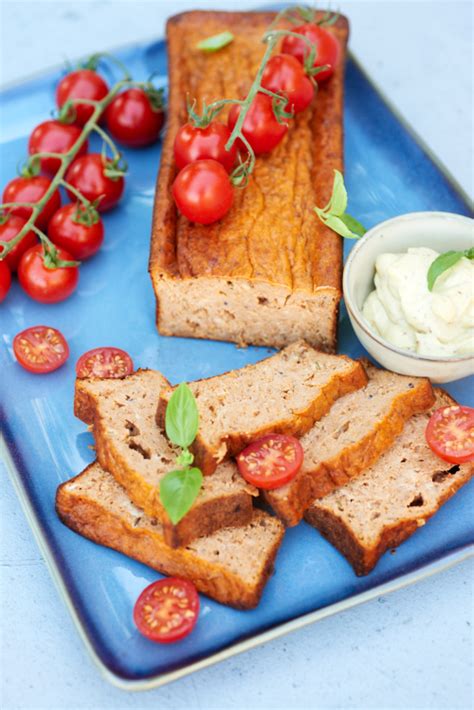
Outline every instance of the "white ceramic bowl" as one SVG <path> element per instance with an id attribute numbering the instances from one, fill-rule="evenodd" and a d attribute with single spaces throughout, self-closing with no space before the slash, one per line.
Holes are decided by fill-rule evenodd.
<path id="1" fill-rule="evenodd" d="M 357 243 L 352 250 L 345 265 L 343 277 L 343 290 L 345 302 L 353 328 L 360 341 L 373 358 L 386 368 L 402 374 L 428 377 L 434 382 L 440 383 L 456 380 L 474 373 L 474 356 L 423 356 L 396 347 L 386 341 L 372 330 L 362 314 L 362 307 L 368 295 L 374 288 L 375 257 L 384 252 L 399 253 L 405 252 L 409 247 L 430 247 L 440 252 L 451 250 L 463 250 L 472 246 L 474 241 L 474 219 L 454 214 L 441 212 L 421 212 L 406 214 L 386 221 L 369 230 Z"/>

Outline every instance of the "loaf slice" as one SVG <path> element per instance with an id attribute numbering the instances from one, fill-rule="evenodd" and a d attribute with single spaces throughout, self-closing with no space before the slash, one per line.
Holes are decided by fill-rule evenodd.
<path id="1" fill-rule="evenodd" d="M 406 377 L 376 368 L 365 360 L 364 366 L 369 379 L 368 384 L 363 388 L 346 395 L 335 402 L 330 411 L 309 430 L 300 440 L 305 454 L 302 468 L 291 482 L 274 490 L 264 491 L 264 497 L 287 526 L 296 525 L 302 519 L 304 512 L 315 499 L 325 496 L 358 475 L 375 462 L 401 432 L 406 421 L 413 415 L 427 410 L 433 405 L 434 397 L 431 385 L 428 379 Z"/>
<path id="2" fill-rule="evenodd" d="M 95 438 L 97 458 L 101 466 L 112 474 L 126 490 L 132 501 L 149 515 L 162 521 L 164 538 L 170 546 L 186 545 L 195 538 L 209 534 L 224 526 L 245 525 L 250 521 L 252 514 L 252 496 L 258 493 L 241 478 L 235 463 L 229 461 L 218 467 L 213 477 L 205 479 L 201 490 L 191 509 L 177 525 L 173 525 L 161 503 L 159 495 L 159 484 L 164 475 L 176 468 L 176 450 L 155 424 L 156 406 L 161 389 L 168 383 L 160 373 L 152 370 L 141 370 L 121 380 L 82 379 L 76 381 L 75 402 L 75 415 L 92 426 Z"/>
<path id="3" fill-rule="evenodd" d="M 341 294 L 342 246 L 340 237 L 319 221 L 314 211 L 314 205 L 325 205 L 330 197 L 335 169 L 343 170 L 343 123 L 344 58 L 348 32 L 348 21 L 342 15 L 330 29 L 341 45 L 341 59 L 332 78 L 321 85 L 311 106 L 292 120 L 287 135 L 272 153 L 258 157 L 255 169 L 245 189 L 236 190 L 233 207 L 223 219 L 214 224 L 204 226 L 190 222 L 178 214 L 170 191 L 176 173 L 173 146 L 177 130 L 186 122 L 186 97 L 209 103 L 218 99 L 240 98 L 248 92 L 265 50 L 262 38 L 276 14 L 268 12 L 209 12 L 195 11 L 171 17 L 167 26 L 169 86 L 167 131 L 164 140 L 155 200 L 149 269 L 157 301 L 157 327 L 161 334 L 232 341 L 237 343 L 282 347 L 303 337 L 320 350 L 335 351 L 338 306 Z M 230 29 L 235 37 L 228 46 L 215 53 L 205 53 L 195 48 L 202 39 Z M 216 120 L 227 122 L 226 109 Z"/>
<path id="4" fill-rule="evenodd" d="M 273 563 L 284 534 L 284 528 L 277 519 L 256 509 L 249 522 L 238 529 L 224 528 L 206 537 L 202 537 L 182 548 L 172 549 L 166 544 L 163 526 L 131 503 L 124 489 L 97 463 L 93 463 L 79 475 L 59 486 L 56 498 L 56 510 L 62 521 L 70 528 L 97 543 L 110 547 L 144 563 L 164 574 L 182 577 L 192 581 L 198 590 L 222 603 L 244 609 L 255 607 L 260 599 L 264 586 L 273 570 Z"/>
<path id="5" fill-rule="evenodd" d="M 219 463 L 231 456 L 235 456 L 250 442 L 267 433 L 282 433 L 301 436 L 328 411 L 335 400 L 345 394 L 366 385 L 367 377 L 361 364 L 344 356 L 336 356 L 318 352 L 302 340 L 288 346 L 278 353 L 255 364 L 214 377 L 190 383 L 190 387 L 196 397 L 200 419 L 199 431 L 192 448 L 198 465 L 205 474 L 213 473 Z M 167 404 L 174 388 L 164 388 L 161 393 L 157 413 L 158 424 L 163 426 Z"/>
<path id="6" fill-rule="evenodd" d="M 473 476 L 474 464 L 452 465 L 437 457 L 428 446 L 425 439 L 425 429 L 430 416 L 429 412 L 413 416 L 407 423 L 402 433 L 391 448 L 381 456 L 377 463 L 351 482 L 314 503 L 306 512 L 305 519 L 318 530 L 345 555 L 358 575 L 369 574 L 385 550 L 398 546 L 428 520 L 462 486 Z M 455 403 L 453 399 L 445 392 L 436 389 L 435 408 Z"/>

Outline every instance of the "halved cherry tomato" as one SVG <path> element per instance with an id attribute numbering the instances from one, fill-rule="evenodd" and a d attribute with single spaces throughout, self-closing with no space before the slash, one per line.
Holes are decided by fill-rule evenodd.
<path id="1" fill-rule="evenodd" d="M 33 299 L 42 303 L 55 303 L 66 299 L 74 292 L 78 283 L 79 275 L 77 266 L 49 268 L 44 265 L 42 244 L 38 244 L 27 251 L 22 257 L 18 269 L 19 282 L 27 294 Z M 62 249 L 58 249 L 57 254 L 59 259 L 63 261 L 73 261 L 72 255 Z"/>
<path id="2" fill-rule="evenodd" d="M 341 49 L 339 42 L 333 34 L 323 27 L 311 23 L 307 23 L 292 29 L 292 32 L 305 36 L 316 46 L 316 57 L 313 66 L 318 67 L 328 65 L 329 68 L 315 75 L 315 78 L 318 83 L 324 82 L 331 77 L 340 59 Z M 310 46 L 303 40 L 289 35 L 284 38 L 281 51 L 285 54 L 293 55 L 302 64 L 310 52 Z"/>
<path id="3" fill-rule="evenodd" d="M 2 302 L 6 297 L 9 291 L 11 284 L 11 273 L 6 261 L 0 261 L 0 302 Z"/>
<path id="4" fill-rule="evenodd" d="M 88 258 L 97 252 L 102 244 L 104 237 L 104 224 L 95 212 L 97 220 L 90 223 L 82 221 L 81 213 L 82 207 L 71 203 L 60 208 L 52 217 L 48 225 L 48 236 L 55 245 L 64 248 L 76 259 L 81 260 Z"/>
<path id="5" fill-rule="evenodd" d="M 7 213 L 0 217 L 0 241 L 9 242 L 14 239 L 26 223 L 26 220 L 16 215 Z M 20 260 L 23 253 L 36 244 L 37 238 L 33 231 L 28 231 L 21 240 L 8 254 L 4 260 L 12 272 L 16 271 Z M 3 250 L 3 247 L 0 247 L 0 257 Z"/>
<path id="6" fill-rule="evenodd" d="M 281 54 L 273 56 L 269 61 L 262 76 L 262 86 L 267 89 L 276 93 L 281 93 L 288 97 L 288 110 L 298 113 L 306 109 L 311 102 L 314 96 L 314 85 L 305 73 L 301 64 L 296 58 L 288 54 Z"/>
<path id="7" fill-rule="evenodd" d="M 433 452 L 442 459 L 453 464 L 459 464 L 474 461 L 474 408 L 456 404 L 449 406 L 441 407 L 432 413 L 426 429 L 426 439 Z"/>
<path id="8" fill-rule="evenodd" d="M 49 120 L 40 124 L 34 129 L 29 138 L 28 149 L 30 155 L 43 152 L 58 153 L 65 153 L 69 151 L 81 134 L 81 128 L 73 124 L 66 124 L 56 120 Z M 44 171 L 52 174 L 56 173 L 62 163 L 59 158 L 46 157 L 40 159 L 41 169 Z M 88 144 L 86 140 L 77 153 L 77 158 L 87 152 Z"/>
<path id="9" fill-rule="evenodd" d="M 177 133 L 174 144 L 174 154 L 176 165 L 180 170 L 189 164 L 198 160 L 209 159 L 216 160 L 229 172 L 233 169 L 237 155 L 237 148 L 235 142 L 229 151 L 224 148 L 231 134 L 229 128 L 220 122 L 214 121 L 204 128 L 197 127 L 191 123 L 184 124 Z"/>
<path id="10" fill-rule="evenodd" d="M 285 135 L 288 129 L 288 123 L 285 121 L 281 123 L 276 118 L 273 107 L 273 98 L 263 93 L 257 93 L 251 104 L 242 126 L 242 133 L 249 143 L 256 155 L 269 152 L 279 144 Z M 228 126 L 232 131 L 240 114 L 241 106 L 237 104 L 233 104 L 229 113 L 228 120 Z"/>
<path id="11" fill-rule="evenodd" d="M 162 105 L 155 106 L 147 92 L 140 88 L 131 88 L 121 93 L 114 98 L 106 110 L 105 119 L 108 128 L 111 134 L 116 140 L 124 145 L 136 148 L 149 145 L 158 140 L 164 121 L 164 113 Z"/>
<path id="12" fill-rule="evenodd" d="M 104 171 L 111 163 L 111 161 L 104 161 L 102 155 L 95 153 L 91 153 L 75 160 L 70 166 L 66 174 L 65 180 L 78 190 L 87 199 L 91 202 L 95 202 L 101 198 L 98 204 L 97 209 L 102 212 L 110 209 L 118 203 L 122 195 L 124 188 L 124 177 L 111 178 L 104 175 Z M 78 198 L 68 191 L 69 196 L 74 202 Z"/>
<path id="13" fill-rule="evenodd" d="M 132 373 L 134 369 L 133 361 L 126 351 L 113 347 L 99 347 L 86 352 L 78 360 L 76 364 L 76 374 L 79 379 L 94 377 L 111 379 L 124 377 Z"/>
<path id="14" fill-rule="evenodd" d="M 2 202 L 6 203 L 13 202 L 23 202 L 36 203 L 41 199 L 51 184 L 51 180 L 45 176 L 37 175 L 38 176 L 26 177 L 22 176 L 15 178 L 8 183 L 3 192 Z M 52 215 L 61 206 L 61 197 L 58 189 L 56 189 L 45 205 L 41 213 L 36 220 L 37 227 L 41 229 L 45 229 Z M 25 207 L 16 207 L 14 208 L 8 208 L 8 212 L 27 220 L 31 213 L 31 208 Z"/>
<path id="15" fill-rule="evenodd" d="M 198 619 L 200 603 L 198 594 L 194 585 L 189 581 L 173 577 L 169 577 L 155 582 L 146 587 L 136 601 L 133 612 L 134 621 L 139 631 L 150 640 L 159 643 L 171 643 L 179 640 L 191 633 Z"/>
<path id="16" fill-rule="evenodd" d="M 67 342 L 61 332 L 49 326 L 33 326 L 17 334 L 13 341 L 13 348 L 16 358 L 20 365 L 30 372 L 37 374 L 49 373 L 59 368 L 65 363 L 69 356 L 69 348 Z"/>
<path id="17" fill-rule="evenodd" d="M 215 160 L 200 160 L 191 163 L 181 170 L 174 182 L 172 188 L 173 197 L 180 212 L 189 220 L 201 224 L 210 224 L 222 218 L 231 208 L 234 197 L 234 190 L 224 167 Z"/>
<path id="18" fill-rule="evenodd" d="M 100 100 L 105 97 L 108 92 L 108 86 L 101 76 L 91 69 L 81 69 L 69 73 L 59 82 L 56 93 L 56 99 L 58 107 L 62 107 L 67 100 L 72 99 L 79 99 Z M 75 122 L 82 126 L 88 121 L 92 114 L 94 109 L 93 105 L 76 103 L 74 104 L 75 114 Z"/>
<path id="19" fill-rule="evenodd" d="M 295 477 L 303 462 L 303 450 L 301 444 L 295 437 L 281 434 L 269 434 L 253 442 L 237 456 L 237 462 L 240 473 L 246 481 L 259 488 L 266 489 L 272 489 L 277 488 L 287 483 Z"/>

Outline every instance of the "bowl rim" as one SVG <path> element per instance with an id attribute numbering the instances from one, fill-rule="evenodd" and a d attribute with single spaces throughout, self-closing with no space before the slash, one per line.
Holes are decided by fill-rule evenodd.
<path id="1" fill-rule="evenodd" d="M 472 218 L 454 213 L 440 211 L 408 212 L 379 223 L 368 230 L 356 243 L 352 248 L 347 258 L 343 272 L 343 295 L 345 304 L 349 314 L 366 335 L 383 347 L 401 356 L 421 362 L 432 363 L 464 363 L 474 358 L 474 353 L 463 356 L 421 355 L 412 351 L 404 350 L 390 343 L 372 330 L 352 296 L 349 286 L 349 276 L 352 265 L 356 257 L 364 248 L 367 242 L 378 234 L 380 229 L 397 222 L 407 222 L 425 218 L 440 218 L 444 220 L 459 221 L 466 223 L 474 223 Z"/>

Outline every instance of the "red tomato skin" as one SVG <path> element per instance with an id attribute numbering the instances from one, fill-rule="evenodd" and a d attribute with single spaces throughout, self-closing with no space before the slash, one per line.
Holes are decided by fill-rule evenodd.
<path id="1" fill-rule="evenodd" d="M 138 88 L 131 88 L 117 95 L 108 106 L 105 116 L 105 120 L 110 133 L 118 142 L 129 147 L 138 148 L 149 145 L 157 141 L 161 132 L 164 121 L 164 110 L 154 110 L 146 92 Z"/>
<path id="2" fill-rule="evenodd" d="M 325 65 L 329 65 L 328 69 L 315 75 L 315 79 L 318 83 L 322 83 L 331 77 L 340 60 L 341 52 L 341 48 L 339 42 L 333 34 L 323 27 L 310 23 L 306 23 L 291 30 L 298 34 L 300 34 L 308 38 L 312 43 L 316 45 L 316 58 L 313 66 L 317 67 Z M 281 49 L 282 53 L 293 55 L 302 65 L 311 48 L 305 42 L 292 36 L 288 36 L 284 38 Z"/>
<path id="3" fill-rule="evenodd" d="M 267 434 L 247 446 L 236 458 L 237 465 L 240 473 L 245 480 L 255 486 L 261 489 L 270 490 L 280 487 L 293 479 L 301 467 L 303 461 L 304 453 L 300 442 L 294 436 L 279 434 Z M 278 456 L 278 450 L 271 446 L 272 440 L 290 447 L 294 453 L 294 462 L 287 461 L 279 462 L 280 466 L 284 465 L 285 471 L 276 471 L 272 474 L 267 476 L 258 471 L 259 467 L 258 464 L 259 458 L 263 463 L 266 459 L 257 455 L 262 451 L 262 447 L 270 443 L 270 450 L 276 451 L 275 457 Z M 258 463 L 255 468 L 250 468 L 248 457 L 256 454 L 257 456 L 253 462 Z M 273 459 L 272 463 L 276 463 Z"/>
<path id="4" fill-rule="evenodd" d="M 89 69 L 82 69 L 68 73 L 59 83 L 56 92 L 56 102 L 58 107 L 61 108 L 67 100 L 76 98 L 89 99 L 98 101 L 105 97 L 108 92 L 108 86 L 101 76 L 94 71 Z M 75 104 L 75 122 L 82 127 L 89 119 L 93 113 L 94 107 L 86 104 Z"/>
<path id="5" fill-rule="evenodd" d="M 67 299 L 75 290 L 78 283 L 79 275 L 77 267 L 61 267 L 54 269 L 49 269 L 43 265 L 43 247 L 39 244 L 30 249 L 22 256 L 18 270 L 18 276 L 21 286 L 31 298 L 42 303 L 54 303 Z M 58 249 L 58 255 L 61 260 L 73 261 L 72 256 L 62 249 Z"/>
<path id="6" fill-rule="evenodd" d="M 13 202 L 27 202 L 36 203 L 41 199 L 51 184 L 51 180 L 45 176 L 40 175 L 31 177 L 19 177 L 15 178 L 8 183 L 3 192 L 2 200 L 4 203 Z M 46 229 L 48 222 L 52 215 L 61 205 L 61 197 L 58 189 L 56 189 L 45 205 L 41 213 L 36 219 L 35 225 L 42 230 Z M 31 209 L 27 207 L 16 207 L 14 208 L 8 208 L 9 213 L 21 217 L 27 221 L 31 213 Z"/>
<path id="7" fill-rule="evenodd" d="M 199 613 L 200 605 L 199 597 L 195 587 L 190 581 L 183 579 L 170 577 L 160 580 L 151 584 L 142 591 L 135 604 L 133 612 L 134 621 L 138 629 L 145 637 L 154 642 L 166 644 L 175 642 L 180 640 L 191 633 L 197 622 Z M 153 629 L 146 623 L 144 606 L 153 606 L 156 602 L 153 596 L 155 589 L 159 594 L 162 590 L 175 586 L 182 591 L 187 603 L 186 609 L 193 613 L 193 617 L 184 619 L 181 625 L 168 631 L 162 632 L 157 628 Z M 169 599 L 171 595 L 167 595 L 165 591 L 162 596 Z"/>
<path id="8" fill-rule="evenodd" d="M 225 146 L 231 134 L 229 128 L 220 122 L 214 121 L 204 128 L 199 128 L 190 123 L 184 124 L 177 133 L 174 144 L 174 155 L 176 164 L 179 170 L 183 169 L 187 165 L 198 160 L 211 159 L 221 163 L 227 172 L 231 172 L 234 166 L 237 155 L 236 143 L 234 143 L 229 151 L 225 151 Z"/>
<path id="9" fill-rule="evenodd" d="M 78 190 L 87 199 L 92 202 L 103 196 L 97 207 L 98 211 L 104 212 L 114 207 L 119 201 L 123 193 L 125 182 L 123 176 L 113 180 L 104 175 L 104 163 L 101 155 L 96 153 L 91 153 L 76 159 L 70 166 L 66 174 L 66 181 Z M 75 203 L 77 199 L 72 193 L 68 192 L 69 196 Z"/>
<path id="10" fill-rule="evenodd" d="M 33 131 L 29 139 L 28 150 L 30 155 L 43 152 L 61 153 L 65 153 L 69 151 L 81 134 L 81 128 L 73 124 L 65 124 L 55 120 L 49 120 L 38 125 Z M 58 158 L 41 158 L 41 168 L 45 173 L 55 174 L 61 165 L 61 160 Z M 87 139 L 82 145 L 78 152 L 76 157 L 79 157 L 87 152 L 88 144 Z"/>
<path id="11" fill-rule="evenodd" d="M 11 283 L 11 273 L 6 261 L 0 261 L 0 302 L 4 301 L 10 289 Z"/>
<path id="12" fill-rule="evenodd" d="M 4 260 L 12 273 L 17 270 L 19 262 L 23 253 L 36 244 L 37 238 L 34 232 L 28 231 L 17 245 L 8 254 Z M 16 215 L 9 214 L 5 222 L 0 225 L 0 241 L 11 242 L 27 222 L 26 220 Z M 0 258 L 1 256 L 2 248 L 0 248 Z"/>
<path id="13" fill-rule="evenodd" d="M 172 187 L 172 194 L 179 211 L 190 221 L 205 225 L 213 223 L 222 218 L 231 208 L 234 197 L 234 190 L 224 167 L 219 163 L 213 160 L 199 160 L 186 166 L 177 176 Z"/>
<path id="14" fill-rule="evenodd" d="M 296 58 L 290 55 L 280 54 L 272 57 L 269 61 L 262 77 L 262 86 L 267 89 L 276 93 L 282 93 L 288 97 L 288 101 L 287 110 L 291 110 L 296 114 L 301 112 L 307 108 L 314 97 L 314 87 L 311 81 L 305 73 L 301 64 Z"/>
<path id="15" fill-rule="evenodd" d="M 289 124 L 285 123 L 280 124 L 275 117 L 273 109 L 273 99 L 269 96 L 258 92 L 253 100 L 245 119 L 242 128 L 242 133 L 249 143 L 256 155 L 267 153 L 274 149 L 281 141 L 287 132 Z M 241 108 L 239 104 L 234 104 L 231 108 L 228 118 L 228 127 L 232 131 L 238 119 Z"/>
<path id="16" fill-rule="evenodd" d="M 128 353 L 120 348 L 110 347 L 99 347 L 89 350 L 81 355 L 76 364 L 76 375 L 78 379 L 88 378 L 92 377 L 106 379 L 119 379 L 127 376 L 134 371 L 133 361 Z M 112 362 L 115 357 L 116 363 Z"/>
<path id="17" fill-rule="evenodd" d="M 73 218 L 76 212 L 77 208 L 76 204 L 71 203 L 60 208 L 52 217 L 48 225 L 48 235 L 51 241 L 57 246 L 61 247 L 71 254 L 74 259 L 81 260 L 87 259 L 96 253 L 100 248 L 103 242 L 104 236 L 104 228 L 102 220 L 99 218 L 98 222 L 90 225 L 74 222 Z"/>
<path id="18" fill-rule="evenodd" d="M 447 462 L 454 464 L 462 464 L 474 461 L 474 409 L 470 407 L 458 405 L 454 405 L 440 408 L 433 412 L 427 425 L 425 434 L 427 442 L 432 450 L 438 457 Z M 461 431 L 466 431 L 470 433 L 470 440 L 464 447 L 462 446 L 458 449 L 450 447 L 445 440 L 440 440 L 444 421 L 448 421 L 451 417 L 453 422 L 462 420 L 463 423 L 459 425 Z"/>
<path id="19" fill-rule="evenodd" d="M 69 347 L 67 342 L 61 332 L 49 326 L 33 326 L 22 331 L 16 335 L 13 341 L 13 348 L 16 359 L 21 366 L 28 371 L 35 374 L 45 374 L 54 371 L 63 365 L 69 357 Z M 40 346 L 49 344 L 52 351 L 48 359 L 46 349 Z M 25 351 L 25 340 L 27 348 L 28 344 L 32 348 L 32 352 Z M 35 359 L 35 347 L 39 349 L 36 355 L 36 362 Z M 47 358 L 38 362 L 38 357 Z"/>

